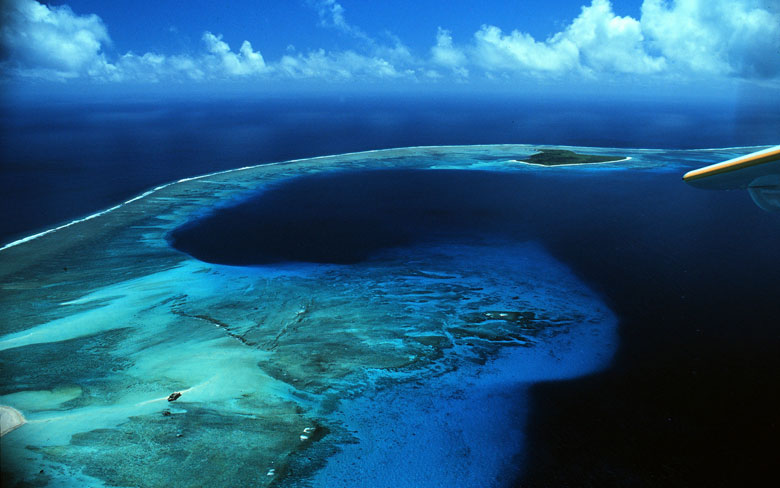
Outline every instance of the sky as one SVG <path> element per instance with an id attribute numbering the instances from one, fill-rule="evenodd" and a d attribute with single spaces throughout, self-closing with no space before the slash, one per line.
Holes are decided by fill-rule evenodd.
<path id="1" fill-rule="evenodd" d="M 342 0 L 233 0 L 223 3 L 201 0 L 137 1 L 70 0 L 66 1 L 0 0 L 2 19 L 0 42 L 0 78 L 7 87 L 34 86 L 56 91 L 86 84 L 100 89 L 136 86 L 171 92 L 232 85 L 260 92 L 271 87 L 364 88 L 521 90 L 535 88 L 627 90 L 661 92 L 683 86 L 693 92 L 751 88 L 780 94 L 780 3 L 776 0 L 584 0 L 446 1 L 414 0 L 374 1 Z"/>

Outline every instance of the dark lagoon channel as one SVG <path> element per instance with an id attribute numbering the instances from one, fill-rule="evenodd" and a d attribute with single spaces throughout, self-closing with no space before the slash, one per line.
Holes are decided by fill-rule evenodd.
<path id="1" fill-rule="evenodd" d="M 659 171 L 533 174 L 470 170 L 372 170 L 356 172 L 333 172 L 288 179 L 234 204 L 209 212 L 170 233 L 169 241 L 174 247 L 206 262 L 236 265 L 259 265 L 282 262 L 359 263 L 376 259 L 387 248 L 397 251 L 427 242 L 479 241 L 500 246 L 513 241 L 537 241 L 599 294 L 619 318 L 620 344 L 610 368 L 583 378 L 538 384 L 532 388 L 528 458 L 516 483 L 523 486 L 630 486 L 703 486 L 732 486 L 750 484 L 774 473 L 777 459 L 780 350 L 780 217 L 755 208 L 746 192 L 707 192 L 687 187 L 676 172 Z"/>

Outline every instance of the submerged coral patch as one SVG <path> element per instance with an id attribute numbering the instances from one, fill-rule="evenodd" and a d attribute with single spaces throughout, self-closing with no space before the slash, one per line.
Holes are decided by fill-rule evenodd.
<path id="1" fill-rule="evenodd" d="M 340 417 L 371 391 L 390 399 L 406 385 L 425 385 L 453 374 L 478 386 L 483 377 L 470 366 L 489 366 L 508 346 L 517 351 L 510 362 L 512 384 L 580 375 L 606 366 L 614 348 L 615 317 L 591 289 L 535 240 L 556 183 L 538 179 L 532 170 L 514 165 L 485 171 L 485 155 L 495 161 L 530 149 L 521 147 L 419 148 L 332 157 L 249 168 L 170 184 L 101 214 L 3 250 L 0 272 L 5 319 L 0 342 L 0 404 L 18 404 L 29 422 L 3 436 L 3 474 L 10 483 L 37 483 L 43 470 L 50 483 L 133 486 L 237 486 L 305 482 L 341 448 L 363 440 L 368 433 L 351 430 Z M 478 435 L 462 438 L 454 463 L 483 447 Z M 433 430 L 418 429 L 422 443 L 441 440 Z M 504 461 L 485 464 L 484 476 L 518 452 L 506 451 Z M 388 416 L 363 425 L 387 430 Z M 465 480 L 462 470 L 452 470 L 454 483 Z M 517 399 L 507 398 L 500 408 L 513 409 Z M 408 418 L 425 418 L 424 408 Z M 396 415 L 384 405 L 375 411 Z"/>

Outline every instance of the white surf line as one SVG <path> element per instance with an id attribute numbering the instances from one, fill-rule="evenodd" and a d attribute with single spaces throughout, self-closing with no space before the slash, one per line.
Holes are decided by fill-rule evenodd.
<path id="1" fill-rule="evenodd" d="M 271 166 L 293 162 L 289 161 L 268 163 L 220 171 L 193 177 L 184 178 L 158 186 L 126 201 L 98 212 L 41 232 L 9 243 L 0 247 L 0 251 L 16 246 L 80 223 L 99 217 L 150 195 L 160 190 L 176 184 L 205 178 L 228 173 L 242 171 L 259 167 Z"/>
<path id="2" fill-rule="evenodd" d="M 763 148 L 767 148 L 774 147 L 770 144 L 768 145 L 763 145 L 741 146 L 735 146 L 727 147 L 711 148 L 689 149 L 683 149 L 680 151 L 724 151 L 738 149 L 750 149 Z"/>
<path id="3" fill-rule="evenodd" d="M 56 227 L 11 242 L 0 247 L 0 252 L 5 250 L 66 228 L 98 217 L 120 208 L 123 206 L 134 202 L 172 185 L 229 173 L 242 171 L 250 169 L 322 159 L 373 153 L 403 149 L 415 149 L 424 148 L 447 147 L 445 146 L 417 146 L 419 147 L 400 148 L 396 148 L 362 151 L 294 159 L 285 161 L 259 164 L 215 172 L 197 176 L 184 178 L 167 183 L 156 187 L 126 201 L 88 216 L 74 220 Z"/>
<path id="4" fill-rule="evenodd" d="M 677 149 L 673 148 L 649 148 L 627 147 L 612 147 L 590 146 L 537 144 L 521 143 L 502 143 L 500 144 L 485 144 L 443 145 L 403 146 L 374 150 L 345 153 L 342 155 L 349 155 L 405 149 L 469 148 L 482 148 L 499 147 L 503 148 L 512 147 L 519 147 L 549 149 L 559 148 L 608 150 L 640 152 L 684 152 L 707 151 L 716 151 L 738 149 L 745 149 L 764 148 L 772 147 L 772 144 L 766 145 L 734 146 L 730 147 Z M 298 161 L 316 158 L 305 158 Z M 330 156 L 318 156 L 321 157 L 332 157 Z M 341 154 L 331 156 L 340 156 Z"/>
<path id="5" fill-rule="evenodd" d="M 373 154 L 407 149 L 412 150 L 431 149 L 509 147 L 548 148 L 562 147 L 571 148 L 612 149 L 620 150 L 625 148 L 602 148 L 586 146 L 546 145 L 539 145 L 520 143 L 506 143 L 502 144 L 456 145 L 436 145 L 406 146 L 326 155 L 294 159 L 285 161 L 259 164 L 215 172 L 193 177 L 188 177 L 158 186 L 127 201 L 104 210 L 41 232 L 6 244 L 0 248 L 0 252 L 7 249 L 55 232 L 79 223 L 93 219 L 133 202 L 174 184 L 186 182 L 224 174 L 262 167 L 347 156 L 352 156 L 364 154 Z M 697 149 L 682 149 L 678 151 L 709 151 L 757 148 L 771 146 L 742 146 L 740 147 Z M 673 149 L 644 149 L 648 151 L 673 151 Z M 517 160 L 510 161 L 531 165 L 535 164 Z M 626 150 L 638 151 L 644 150 L 640 148 L 630 148 Z M 623 160 L 606 162 L 608 163 L 624 161 Z M 556 165 L 560 166 L 573 166 L 571 165 Z M 587 163 L 591 164 L 603 164 L 601 163 Z"/>
<path id="6" fill-rule="evenodd" d="M 609 164 L 623 162 L 628 161 L 633 158 L 629 156 L 619 160 L 587 163 L 578 163 L 560 164 L 548 165 L 536 163 L 530 163 L 525 161 L 519 160 L 508 160 L 508 162 L 525 164 L 526 165 L 542 167 L 549 168 L 564 167 L 573 166 L 581 166 L 585 167 L 598 164 Z"/>
<path id="7" fill-rule="evenodd" d="M 418 149 L 425 148 L 446 147 L 448 146 L 416 146 L 418 147 L 398 148 L 393 148 L 374 150 L 362 151 L 295 159 L 279 162 L 265 163 L 220 171 L 197 176 L 184 178 L 167 183 L 156 187 L 126 201 L 111 207 L 87 216 L 69 222 L 61 225 L 11 242 L 0 247 L 0 252 L 16 246 L 83 222 L 99 217 L 133 202 L 134 202 L 172 185 L 229 173 L 262 167 L 272 166 L 284 164 L 296 163 L 306 161 L 354 155 L 375 153 L 403 149 Z"/>

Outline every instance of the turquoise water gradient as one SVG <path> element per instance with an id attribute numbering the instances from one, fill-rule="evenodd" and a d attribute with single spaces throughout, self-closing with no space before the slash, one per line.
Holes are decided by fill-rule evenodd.
<path id="1" fill-rule="evenodd" d="M 698 214 L 721 195 L 689 189 L 678 180 L 683 170 L 744 153 L 750 149 L 679 151 L 574 148 L 584 152 L 630 157 L 615 163 L 553 168 L 526 165 L 517 161 L 539 149 L 532 145 L 407 148 L 292 161 L 214 174 L 162 186 L 142 198 L 0 251 L 3 323 L 0 333 L 0 403 L 21 410 L 29 423 L 1 438 L 4 483 L 60 486 L 508 486 L 523 474 L 530 454 L 527 435 L 530 387 L 538 382 L 575 378 L 608 368 L 619 345 L 617 328 L 621 320 L 609 289 L 590 281 L 571 249 L 609 244 L 619 260 L 622 247 L 655 247 L 655 225 L 698 229 L 665 217 L 666 206 L 683 205 L 703 228 L 712 223 Z M 296 259 L 277 256 L 241 266 L 200 260 L 170 246 L 178 232 L 245 208 L 251 209 L 216 233 L 195 235 L 196 239 L 238 243 L 276 218 L 287 226 L 272 227 L 283 251 L 304 242 Z M 359 178 L 368 171 L 422 170 L 447 181 L 409 180 L 405 190 L 385 193 Z M 348 237 L 392 235 L 382 225 L 416 220 L 406 239 L 358 249 L 351 244 L 375 241 Z M 353 210 L 361 199 L 400 200 L 366 216 Z M 679 232 L 669 256 L 695 248 L 696 235 Z M 618 222 L 626 234 L 588 233 L 588 227 Z M 749 196 L 733 192 L 726 199 L 743 203 L 750 209 Z M 363 183 L 339 187 L 339 178 L 351 175 Z M 395 185 L 406 173 L 376 180 Z M 324 244 L 342 247 L 336 260 Z M 166 400 L 175 390 L 183 395 L 173 403 Z"/>

